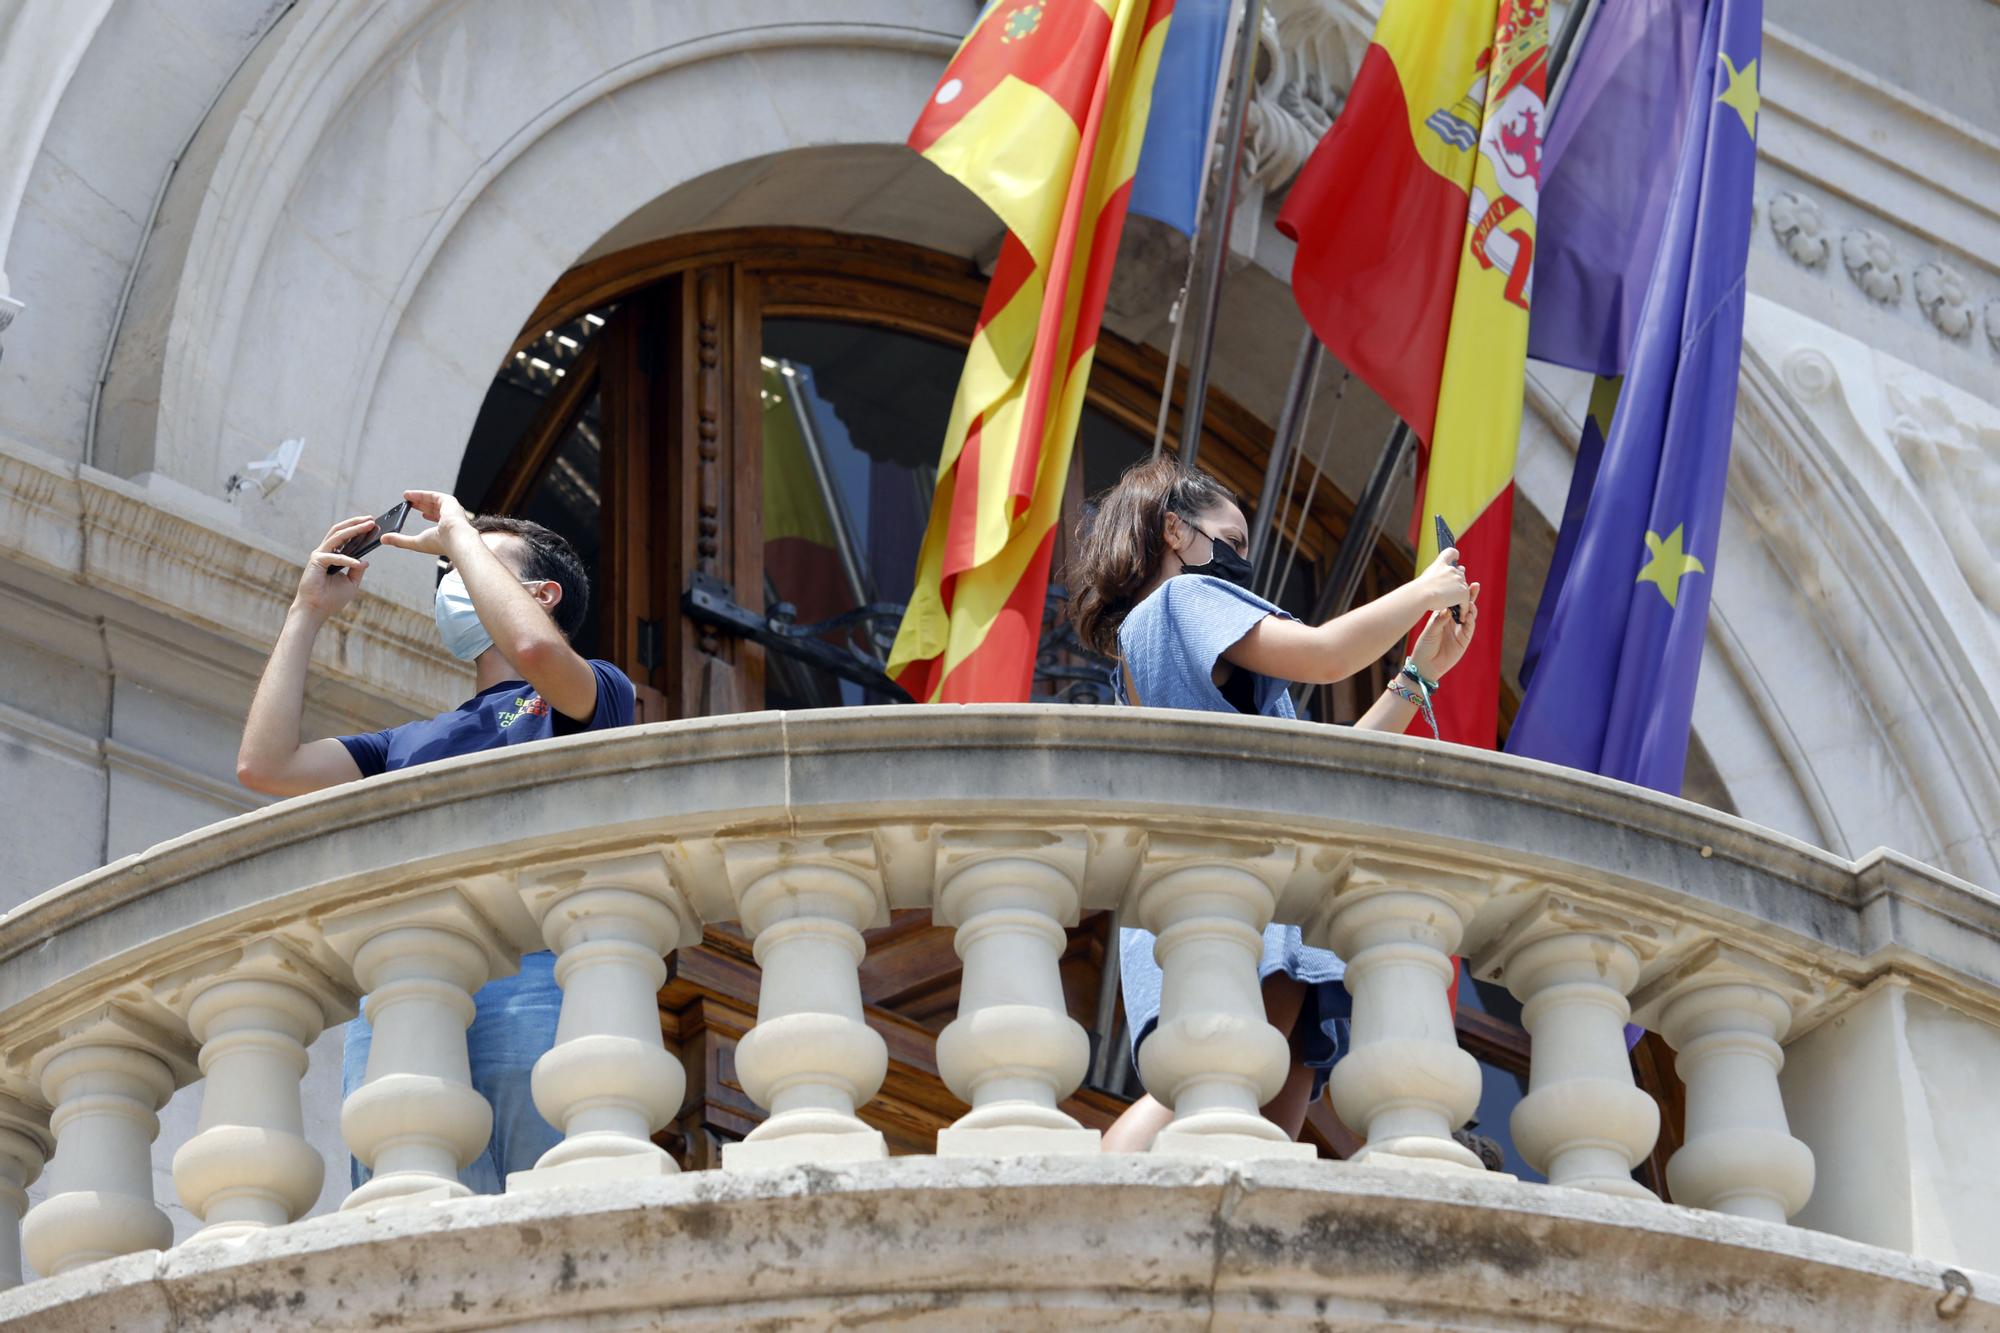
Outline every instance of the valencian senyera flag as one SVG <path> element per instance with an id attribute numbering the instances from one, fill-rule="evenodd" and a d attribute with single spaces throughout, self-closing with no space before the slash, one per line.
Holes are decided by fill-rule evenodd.
<path id="1" fill-rule="evenodd" d="M 1297 243 L 1292 286 L 1301 311 L 1327 349 L 1392 407 L 1424 442 L 1413 534 L 1420 569 L 1435 558 L 1434 514 L 1452 527 L 1467 574 L 1493 593 L 1482 601 L 1480 634 L 1437 703 L 1442 738 L 1490 748 L 1497 738 L 1500 646 L 1534 260 L 1547 72 L 1547 0 L 1387 0 L 1343 111 L 1306 165 L 1277 222 Z"/>
<path id="2" fill-rule="evenodd" d="M 1173 0 L 998 0 L 987 7 L 949 65 L 909 138 L 910 145 L 978 195 L 1005 223 L 1005 234 L 954 401 L 912 597 L 890 656 L 889 673 L 917 702 L 1023 701 L 1029 696 L 1045 600 L 1053 538 L 1112 270 Z"/>
<path id="3" fill-rule="evenodd" d="M 1656 253 L 1640 305 L 1622 384 L 1614 396 L 1601 386 L 1591 417 L 1611 416 L 1600 450 L 1580 452 L 1561 544 L 1546 587 L 1524 699 L 1509 736 L 1508 750 L 1670 792 L 1680 791 L 1717 554 L 1739 373 L 1760 95 L 1761 0 L 1696 0 L 1702 21 L 1677 141 L 1638 139 L 1586 170 L 1670 173 Z M 1593 42 L 1577 58 L 1590 61 Z"/>

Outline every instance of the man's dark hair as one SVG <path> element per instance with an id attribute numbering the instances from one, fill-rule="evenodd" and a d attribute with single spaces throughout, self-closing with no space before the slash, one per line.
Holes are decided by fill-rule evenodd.
<path id="1" fill-rule="evenodd" d="M 483 533 L 500 533 L 518 538 L 526 551 L 518 574 L 526 580 L 555 582 L 564 592 L 552 615 L 556 623 L 569 640 L 574 641 L 585 625 L 589 595 L 589 578 L 575 548 L 558 533 L 529 520 L 497 515 L 479 515 L 472 519 L 473 530 Z"/>

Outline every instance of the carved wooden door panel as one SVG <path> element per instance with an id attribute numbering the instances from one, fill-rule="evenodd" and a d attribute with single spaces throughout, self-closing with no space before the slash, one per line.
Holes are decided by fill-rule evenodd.
<path id="1" fill-rule="evenodd" d="M 642 721 L 701 716 L 762 708 L 763 653 L 756 645 L 695 622 L 681 611 L 681 595 L 696 572 L 731 589 L 760 590 L 744 602 L 761 606 L 761 448 L 754 394 L 757 326 L 751 283 L 732 262 L 689 268 L 627 295 L 608 316 L 598 340 L 604 398 L 603 555 L 600 565 L 598 631 L 603 651 L 640 686 Z"/>

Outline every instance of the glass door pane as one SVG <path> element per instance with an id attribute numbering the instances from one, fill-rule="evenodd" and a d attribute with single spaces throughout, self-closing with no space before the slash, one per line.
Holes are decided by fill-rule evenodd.
<path id="1" fill-rule="evenodd" d="M 772 318 L 764 321 L 760 392 L 763 420 L 763 531 L 767 605 L 787 604 L 800 625 L 835 621 L 873 603 L 904 604 L 910 595 L 935 481 L 935 467 L 963 355 L 956 349 L 899 332 L 822 320 Z M 888 696 L 773 652 L 767 659 L 765 702 L 770 707 L 817 707 L 890 701 Z M 895 617 L 837 624 L 819 637 L 836 645 L 852 643 L 874 656 L 885 656 Z"/>

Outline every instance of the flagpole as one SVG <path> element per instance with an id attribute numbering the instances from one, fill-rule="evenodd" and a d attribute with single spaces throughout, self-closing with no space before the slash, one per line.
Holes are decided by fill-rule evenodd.
<path id="1" fill-rule="evenodd" d="M 1595 8 L 1595 0 L 1574 0 L 1570 10 L 1551 50 L 1546 86 L 1547 90 L 1547 108 L 1552 112 L 1561 89 L 1560 78 L 1567 66 L 1574 47 L 1585 29 L 1587 19 Z"/>
<path id="2" fill-rule="evenodd" d="M 1180 459 L 1183 470 L 1192 470 L 1198 458 L 1219 305 L 1238 186 L 1243 140 L 1264 0 L 1246 0 L 1238 42 L 1228 125 L 1224 139 L 1222 206 L 1205 260 L 1204 301 L 1190 368 L 1190 382 L 1183 412 Z"/>
<path id="3" fill-rule="evenodd" d="M 1333 568 L 1312 609 L 1308 624 L 1318 625 L 1347 610 L 1360 587 L 1368 555 L 1372 552 L 1380 535 L 1385 507 L 1415 440 L 1413 429 L 1399 419 L 1393 426 L 1353 510 L 1334 559 Z M 1295 706 L 1303 703 L 1310 686 L 1295 687 Z"/>
<path id="4" fill-rule="evenodd" d="M 1318 370 L 1324 348 L 1309 327 L 1301 340 L 1259 496 L 1253 514 L 1247 556 L 1254 569 L 1258 566 L 1273 526 L 1281 470 L 1288 454 L 1294 450 L 1304 423 L 1307 390 Z"/>
<path id="5" fill-rule="evenodd" d="M 1194 283 L 1200 254 L 1200 241 L 1211 198 L 1214 150 L 1226 111 L 1227 80 L 1237 43 L 1237 31 L 1232 27 L 1225 36 L 1223 52 L 1212 90 L 1211 113 L 1204 140 L 1193 232 L 1189 237 L 1189 250 L 1182 281 L 1170 313 L 1171 335 L 1150 458 L 1157 460 L 1162 452 L 1188 307 L 1188 298 Z"/>

